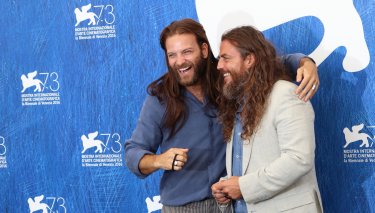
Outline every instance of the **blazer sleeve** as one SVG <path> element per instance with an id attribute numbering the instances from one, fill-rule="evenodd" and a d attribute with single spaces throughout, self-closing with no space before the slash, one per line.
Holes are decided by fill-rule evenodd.
<path id="1" fill-rule="evenodd" d="M 298 179 L 310 171 L 314 165 L 315 138 L 314 131 L 314 112 L 310 102 L 305 103 L 299 99 L 294 93 L 295 84 L 285 82 L 274 88 L 274 91 L 271 95 L 271 102 L 269 105 L 271 112 L 274 129 L 277 133 L 277 139 L 280 151 L 280 156 L 267 165 L 260 168 L 255 172 L 247 174 L 239 178 L 239 184 L 244 200 L 248 203 L 256 203 L 270 198 L 276 195 L 284 189 L 292 185 Z M 255 153 L 254 149 L 252 155 L 263 154 L 260 152 Z M 265 149 L 260 151 L 268 152 Z"/>

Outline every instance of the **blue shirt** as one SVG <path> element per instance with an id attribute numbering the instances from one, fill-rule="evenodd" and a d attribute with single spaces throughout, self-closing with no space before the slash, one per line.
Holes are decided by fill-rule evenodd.
<path id="1" fill-rule="evenodd" d="M 233 136 L 232 163 L 232 176 L 242 176 L 242 169 L 243 149 L 243 141 L 241 137 L 242 129 L 242 124 L 240 118 L 240 113 L 236 113 L 236 119 Z M 243 213 L 247 212 L 246 202 L 242 199 L 238 199 L 240 200 L 234 200 L 233 202 L 234 208 L 234 212 L 239 213 Z"/>
<path id="2" fill-rule="evenodd" d="M 155 154 L 159 148 L 162 153 L 173 147 L 180 148 L 189 148 L 188 159 L 182 170 L 178 171 L 165 170 L 161 179 L 160 187 L 161 201 L 164 205 L 178 206 L 212 197 L 211 186 L 219 180 L 219 178 L 226 175 L 225 162 L 225 148 L 226 144 L 223 139 L 222 128 L 216 117 L 217 113 L 216 109 L 205 103 L 199 102 L 190 92 L 185 92 L 185 102 L 187 107 L 188 113 L 187 119 L 183 126 L 173 137 L 169 138 L 170 130 L 162 127 L 163 116 L 165 111 L 165 106 L 160 103 L 156 97 L 152 96 L 148 96 L 145 101 L 136 127 L 131 137 L 125 144 L 125 157 L 126 163 L 129 169 L 140 178 L 147 177 L 139 171 L 138 164 L 142 157 L 146 154 Z"/>

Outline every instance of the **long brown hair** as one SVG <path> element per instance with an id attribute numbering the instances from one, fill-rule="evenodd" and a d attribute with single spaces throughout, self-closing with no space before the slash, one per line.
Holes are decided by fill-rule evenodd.
<path id="1" fill-rule="evenodd" d="M 222 96 L 219 97 L 219 120 L 223 123 L 224 137 L 227 142 L 228 142 L 231 136 L 237 111 L 241 108 L 241 121 L 243 126 L 243 130 L 241 136 L 244 139 L 249 137 L 255 133 L 267 106 L 267 101 L 269 96 L 276 81 L 281 79 L 290 80 L 290 78 L 285 69 L 277 57 L 275 49 L 271 43 L 267 41 L 261 32 L 250 26 L 242 26 L 231 30 L 222 35 L 221 41 L 227 41 L 234 45 L 240 53 L 242 58 L 244 59 L 251 54 L 255 57 L 255 61 L 252 67 L 247 71 L 248 75 L 246 79 L 240 95 L 234 100 L 229 100 Z"/>
<path id="2" fill-rule="evenodd" d="M 202 89 L 208 100 L 210 105 L 217 106 L 216 102 L 219 92 L 216 86 L 216 82 L 218 78 L 217 61 L 213 54 L 204 29 L 201 24 L 191 19 L 183 19 L 181 20 L 172 22 L 170 25 L 163 29 L 160 36 L 160 44 L 165 53 L 166 62 L 168 66 L 168 61 L 166 46 L 166 40 L 170 37 L 174 35 L 187 34 L 191 34 L 195 36 L 197 44 L 201 47 L 205 42 L 208 46 L 209 54 L 206 60 L 202 58 L 205 62 L 203 74 L 200 81 Z M 187 111 L 183 95 L 185 87 L 180 85 L 177 78 L 173 73 L 172 67 L 168 67 L 168 72 L 150 84 L 147 88 L 148 93 L 153 96 L 156 96 L 161 103 L 166 105 L 166 110 L 164 117 L 163 126 L 170 129 L 171 132 L 170 137 L 172 137 L 183 125 L 187 117 Z"/>

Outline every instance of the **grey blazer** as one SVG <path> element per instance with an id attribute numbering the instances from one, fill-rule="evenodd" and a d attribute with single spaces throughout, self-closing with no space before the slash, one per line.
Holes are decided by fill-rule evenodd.
<path id="1" fill-rule="evenodd" d="M 315 148 L 314 123 L 314 112 L 310 102 L 306 103 L 300 100 L 294 92 L 296 85 L 287 81 L 280 80 L 276 82 L 269 98 L 267 108 L 256 133 L 248 139 L 243 141 L 243 163 L 242 167 L 243 175 L 239 179 L 240 190 L 247 205 L 248 212 L 271 213 L 275 212 L 302 213 L 314 213 L 323 211 L 320 195 L 315 172 L 314 156 Z M 229 177 L 232 173 L 232 140 L 227 144 L 226 157 L 226 166 Z"/>

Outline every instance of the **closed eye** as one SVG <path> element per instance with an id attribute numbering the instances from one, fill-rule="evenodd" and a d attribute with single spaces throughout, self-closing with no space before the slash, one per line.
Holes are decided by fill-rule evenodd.
<path id="1" fill-rule="evenodd" d="M 168 52 L 167 57 L 171 59 L 175 57 L 177 55 L 174 53 L 169 53 Z"/>

